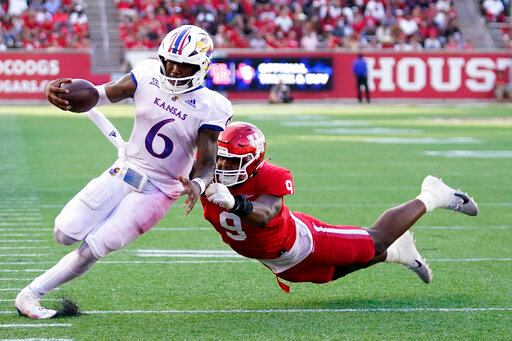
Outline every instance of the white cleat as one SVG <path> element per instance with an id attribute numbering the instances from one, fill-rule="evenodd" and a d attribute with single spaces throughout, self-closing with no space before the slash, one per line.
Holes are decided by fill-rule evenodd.
<path id="1" fill-rule="evenodd" d="M 39 297 L 34 294 L 27 285 L 20 293 L 16 296 L 15 305 L 19 314 L 23 316 L 27 316 L 36 319 L 49 319 L 57 316 L 57 311 L 55 310 L 47 309 L 41 306 Z"/>
<path id="2" fill-rule="evenodd" d="M 431 282 L 433 276 L 431 271 L 428 265 L 423 257 L 419 253 L 416 248 L 414 240 L 411 231 L 407 231 L 393 243 L 398 250 L 398 258 L 395 262 L 399 263 L 405 266 L 416 274 L 421 280 L 427 284 Z"/>
<path id="3" fill-rule="evenodd" d="M 447 185 L 438 177 L 430 175 L 424 179 L 421 187 L 421 191 L 430 192 L 436 199 L 439 207 L 459 212 L 471 216 L 476 216 L 479 212 L 477 204 L 474 200 L 465 193 L 459 190 L 455 190 Z"/>

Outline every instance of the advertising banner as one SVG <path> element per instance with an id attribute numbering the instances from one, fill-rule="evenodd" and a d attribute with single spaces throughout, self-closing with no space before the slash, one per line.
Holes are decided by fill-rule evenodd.
<path id="1" fill-rule="evenodd" d="M 110 81 L 110 75 L 95 75 L 91 74 L 91 57 L 89 53 L 52 53 L 8 52 L 6 53 L 0 53 L 0 101 L 3 99 L 45 99 L 43 91 L 45 84 L 50 80 L 66 77 L 87 79 L 96 85 Z"/>
<path id="2" fill-rule="evenodd" d="M 512 64 L 512 56 L 506 52 L 445 52 L 399 53 L 378 51 L 363 54 L 368 66 L 368 84 L 373 98 L 422 99 L 492 99 L 497 69 L 504 70 L 507 74 Z M 356 53 L 341 52 L 329 53 L 316 52 L 310 53 L 272 54 L 268 56 L 260 54 L 252 56 L 246 53 L 230 53 L 214 61 L 211 74 L 213 78 L 210 84 L 213 89 L 224 90 L 230 99 L 266 99 L 271 86 L 281 80 L 290 86 L 293 95 L 296 99 L 335 98 L 356 98 L 356 83 L 352 71 L 352 63 L 357 57 Z M 320 82 L 314 86 L 306 86 L 297 83 L 297 75 L 312 73 L 314 78 Z M 321 71 L 311 68 L 320 61 L 322 65 Z M 222 73 L 221 82 L 216 82 L 216 73 Z M 249 73 L 242 72 L 249 65 L 251 69 Z M 262 74 L 259 69 L 271 69 Z M 249 82 L 248 87 L 242 82 Z M 298 65 L 295 69 L 291 65 Z M 244 73 L 249 75 L 243 78 Z"/>
<path id="3" fill-rule="evenodd" d="M 332 83 L 333 57 L 306 57 L 298 58 L 294 57 L 282 58 L 270 57 L 264 58 L 252 57 L 250 58 L 216 58 L 210 69 L 210 78 L 207 79 L 207 86 L 220 91 L 267 91 L 269 87 L 281 81 L 286 84 L 293 86 L 294 90 L 301 91 L 324 91 L 332 89 Z"/>

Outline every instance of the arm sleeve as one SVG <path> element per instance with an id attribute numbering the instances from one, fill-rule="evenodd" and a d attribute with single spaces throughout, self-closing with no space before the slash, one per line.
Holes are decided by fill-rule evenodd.
<path id="1" fill-rule="evenodd" d="M 137 89 L 139 84 L 140 84 L 143 77 L 149 75 L 147 74 L 152 74 L 152 70 L 159 67 L 158 62 L 157 60 L 147 59 L 149 60 L 144 60 L 138 63 L 130 72 L 132 79 L 136 85 Z"/>
<path id="2" fill-rule="evenodd" d="M 230 101 L 219 94 L 215 94 L 219 97 L 208 116 L 201 124 L 199 130 L 204 129 L 211 129 L 220 131 L 224 130 L 231 120 L 233 116 L 233 109 Z"/>

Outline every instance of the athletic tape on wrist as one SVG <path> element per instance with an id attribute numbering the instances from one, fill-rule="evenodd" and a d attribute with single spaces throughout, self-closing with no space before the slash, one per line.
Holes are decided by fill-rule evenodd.
<path id="1" fill-rule="evenodd" d="M 112 103 L 106 94 L 105 88 L 105 84 L 102 85 L 96 86 L 95 87 L 99 94 L 99 98 L 97 103 L 96 106 L 106 105 L 108 104 L 112 104 Z"/>
<path id="2" fill-rule="evenodd" d="M 204 194 L 205 188 L 206 187 L 204 182 L 202 178 L 195 178 L 190 181 L 197 183 L 199 185 L 200 189 L 200 195 Z"/>
<path id="3" fill-rule="evenodd" d="M 239 216 L 245 216 L 249 214 L 253 211 L 253 206 L 252 201 L 248 200 L 246 196 L 241 194 L 238 194 L 234 196 L 235 200 L 235 203 L 233 207 L 230 211 L 234 213 Z"/>

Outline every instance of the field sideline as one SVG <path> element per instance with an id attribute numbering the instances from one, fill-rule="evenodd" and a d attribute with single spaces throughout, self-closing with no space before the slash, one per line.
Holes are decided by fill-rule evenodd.
<path id="1" fill-rule="evenodd" d="M 267 156 L 275 163 L 290 169 L 294 176 L 296 195 L 284 199 L 291 209 L 312 215 L 328 223 L 370 226 L 383 211 L 417 196 L 423 177 L 434 172 L 452 186 L 465 190 L 479 202 L 480 216 L 473 218 L 443 210 L 437 210 L 423 217 L 413 228 L 419 251 L 429 262 L 434 274 L 433 282 L 426 286 L 410 271 L 396 264 L 380 264 L 325 285 L 291 284 L 291 294 L 286 294 L 279 288 L 272 273 L 259 263 L 241 257 L 232 252 L 203 218 L 200 205 L 186 218 L 180 200 L 156 227 L 125 248 L 106 256 L 89 273 L 51 293 L 41 302 L 48 307 L 56 306 L 59 297 L 71 297 L 84 313 L 78 317 L 39 321 L 17 316 L 13 300 L 20 289 L 74 248 L 57 244 L 52 238 L 53 220 L 65 203 L 91 179 L 110 166 L 116 158 L 116 150 L 86 117 L 47 106 L 0 106 L 0 340 L 296 340 L 455 340 L 510 340 L 512 333 L 512 247 L 512 107 L 508 105 L 467 103 L 458 105 L 439 104 L 421 105 L 349 105 L 345 104 L 235 105 L 235 119 L 251 122 L 260 127 L 267 139 Z M 127 140 L 133 123 L 133 106 L 115 105 L 101 108 Z"/>

